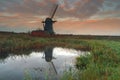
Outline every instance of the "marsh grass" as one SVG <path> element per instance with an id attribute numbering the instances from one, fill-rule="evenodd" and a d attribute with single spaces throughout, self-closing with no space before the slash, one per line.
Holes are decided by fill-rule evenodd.
<path id="1" fill-rule="evenodd" d="M 59 38 L 48 38 L 34 37 L 30 36 L 26 34 L 27 35 L 20 34 L 22 35 L 18 34 L 2 35 L 0 34 L 1 39 L 0 42 L 0 53 L 9 52 L 13 52 L 17 50 L 21 51 L 20 50 L 34 49 L 38 48 L 38 49 L 43 47 L 51 45 L 54 46 L 59 46 L 63 47 L 72 48 L 84 50 L 90 50 L 90 48 L 88 44 L 87 45 L 87 41 L 81 40 L 76 40 L 67 38 L 69 39 L 67 39 L 63 38 L 65 39 L 61 38 L 63 39 Z"/>
<path id="2" fill-rule="evenodd" d="M 82 56 L 81 58 L 81 56 L 77 58 L 76 66 L 80 73 L 81 74 L 77 73 L 81 76 L 80 77 L 78 76 L 75 77 L 79 77 L 80 80 L 118 80 L 120 79 L 119 75 L 120 76 L 119 70 L 120 68 L 120 56 L 119 51 L 117 51 L 119 48 L 120 42 L 116 42 L 116 43 L 115 45 L 115 41 L 110 41 L 109 45 L 108 44 L 109 41 L 102 41 L 104 42 L 97 40 L 95 41 L 89 41 L 89 44 L 91 44 L 91 49 L 90 51 L 91 55 L 86 56 Z M 115 47 L 115 51 L 114 49 L 114 45 L 115 46 L 117 46 L 117 47 Z M 110 44 L 114 44 L 113 46 Z"/>
<path id="3" fill-rule="evenodd" d="M 0 53 L 9 52 L 16 52 L 22 50 L 37 49 L 42 48 L 46 46 L 52 45 L 53 46 L 59 46 L 64 47 L 77 49 L 85 51 L 89 51 L 90 53 L 90 55 L 85 56 L 81 56 L 77 58 L 76 65 L 76 69 L 77 67 L 78 71 L 74 73 L 74 71 L 70 72 L 72 71 L 65 72 L 65 73 L 61 79 L 62 80 L 119 80 L 120 78 L 120 40 L 115 41 L 113 40 L 107 40 L 103 39 L 99 40 L 95 39 L 83 39 L 67 37 L 65 38 L 58 38 L 51 37 L 48 38 L 32 37 L 28 35 L 24 34 L 19 34 L 1 35 L 0 33 L 0 39 L 1 37 L 0 44 Z M 27 76 L 27 80 L 31 80 L 29 76 L 30 75 L 25 75 Z"/>
<path id="4" fill-rule="evenodd" d="M 25 70 L 24 75 L 24 80 L 33 80 L 31 74 L 30 76 L 30 72 L 27 70 Z"/>

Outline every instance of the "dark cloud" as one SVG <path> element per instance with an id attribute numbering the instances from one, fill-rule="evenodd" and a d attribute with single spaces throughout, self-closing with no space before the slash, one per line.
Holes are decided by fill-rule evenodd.
<path id="1" fill-rule="evenodd" d="M 95 12 L 98 12 L 102 6 L 102 5 L 104 1 L 102 0 L 74 0 L 76 1 L 70 0 L 64 0 L 64 6 L 59 8 L 59 10 L 57 14 L 59 17 L 73 17 L 81 19 L 86 19 L 90 17 L 95 14 L 97 13 Z M 72 4 L 69 3 L 72 2 Z M 63 14 L 65 15 L 62 15 Z"/>
<path id="2" fill-rule="evenodd" d="M 86 2 L 82 4 L 83 3 L 79 3 L 76 7 L 76 10 L 77 14 L 79 17 L 80 18 L 85 19 L 83 18 L 88 18 L 95 14 L 99 11 L 102 6 L 103 2 L 103 0 L 86 0 Z M 76 17 L 77 17 L 77 16 L 76 15 Z"/>
<path id="3" fill-rule="evenodd" d="M 17 14 L 25 14 L 30 15 L 31 13 L 34 17 L 34 15 L 41 16 L 47 16 L 45 15 L 50 16 L 52 14 L 53 8 L 55 4 L 59 4 L 60 6 L 57 12 L 57 16 L 61 18 L 70 17 L 74 17 L 83 19 L 86 18 L 84 19 L 88 18 L 93 15 L 98 11 L 99 11 L 99 8 L 101 8 L 103 3 L 103 0 L 2 0 L 4 1 L 0 1 L 0 11 L 5 12 L 11 13 L 14 14 L 14 13 Z"/>
<path id="4" fill-rule="evenodd" d="M 108 8 L 107 9 L 111 8 L 111 10 L 119 10 L 120 8 L 120 0 L 105 0 L 104 2 L 104 6 Z"/>
<path id="5" fill-rule="evenodd" d="M 120 12 L 120 4 L 116 6 L 116 10 L 119 10 Z"/>

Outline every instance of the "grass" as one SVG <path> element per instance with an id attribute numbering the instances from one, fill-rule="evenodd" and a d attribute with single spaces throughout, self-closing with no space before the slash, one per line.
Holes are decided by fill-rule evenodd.
<path id="1" fill-rule="evenodd" d="M 77 79 L 73 78 L 72 80 L 119 80 L 120 78 L 120 71 L 119 73 L 120 69 L 120 48 L 119 50 L 120 46 L 119 47 L 120 43 L 120 42 L 104 40 L 105 41 L 101 40 L 94 40 L 87 42 L 90 44 L 91 50 L 90 49 L 91 55 L 83 56 L 78 57 L 77 59 L 76 66 L 78 70 L 78 73 L 76 73 L 80 75 L 76 76 L 77 77 L 79 78 Z"/>
<path id="2" fill-rule="evenodd" d="M 22 35 L 24 34 L 12 34 L 8 35 L 0 35 L 1 39 L 0 42 L 0 52 L 2 53 L 6 52 L 4 53 L 9 52 L 16 52 L 14 51 L 19 50 L 34 49 L 40 48 L 51 45 L 54 46 L 61 46 L 73 48 L 87 50 L 89 49 L 89 47 L 84 40 L 78 41 L 77 41 L 73 39 L 68 39 L 70 38 L 65 39 L 61 38 L 63 39 L 59 38 L 44 38 L 32 37 L 26 34 Z M 80 45 L 78 44 L 79 42 L 80 44 Z"/>
<path id="3" fill-rule="evenodd" d="M 61 79 L 62 80 L 119 80 L 120 78 L 120 45 L 120 41 L 118 38 L 117 40 L 111 39 L 103 39 L 105 38 L 100 39 L 100 37 L 98 40 L 98 37 L 94 39 L 82 39 L 78 37 L 70 37 L 70 36 L 65 38 L 59 37 L 43 38 L 39 37 L 32 37 L 26 34 L 9 34 L 11 35 L 0 34 L 0 39 L 1 37 L 0 44 L 0 56 L 1 54 L 5 54 L 8 52 L 14 52 L 14 53 L 22 50 L 37 49 L 41 49 L 45 47 L 46 46 L 59 46 L 63 47 L 79 49 L 85 51 L 90 51 L 91 54 L 90 55 L 82 56 L 78 57 L 76 63 L 76 67 L 78 70 L 78 71 L 74 73 L 74 71 L 66 72 L 65 73 Z"/>

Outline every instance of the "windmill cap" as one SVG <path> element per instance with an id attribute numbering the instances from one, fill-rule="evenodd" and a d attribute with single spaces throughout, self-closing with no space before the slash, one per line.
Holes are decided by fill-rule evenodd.
<path id="1" fill-rule="evenodd" d="M 47 17 L 45 21 L 52 21 L 52 19 L 48 17 L 48 19 Z"/>

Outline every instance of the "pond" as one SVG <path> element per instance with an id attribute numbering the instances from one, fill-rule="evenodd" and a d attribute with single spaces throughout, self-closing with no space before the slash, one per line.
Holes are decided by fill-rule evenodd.
<path id="1" fill-rule="evenodd" d="M 24 80 L 28 79 L 33 80 L 47 80 L 45 79 L 52 80 L 59 80 L 60 78 L 64 73 L 64 71 L 68 71 L 70 68 L 75 69 L 75 63 L 76 57 L 80 55 L 85 55 L 83 54 L 87 53 L 79 50 L 65 48 L 57 47 L 48 47 L 41 51 L 33 51 L 27 55 L 24 53 L 20 55 L 14 55 L 11 53 L 12 54 L 7 54 L 7 56 L 3 56 L 3 58 L 0 54 L 0 80 Z"/>

